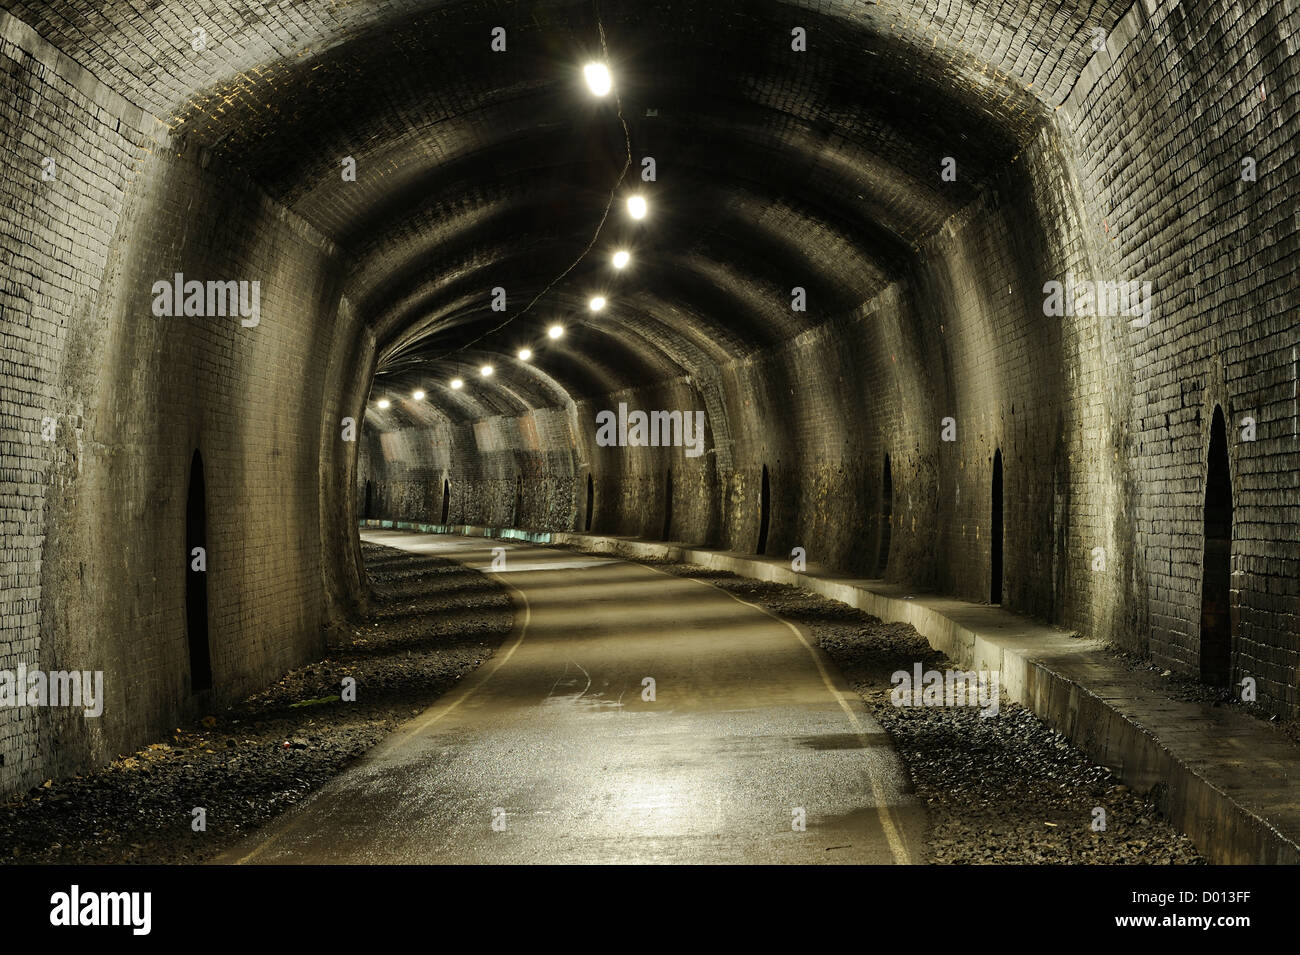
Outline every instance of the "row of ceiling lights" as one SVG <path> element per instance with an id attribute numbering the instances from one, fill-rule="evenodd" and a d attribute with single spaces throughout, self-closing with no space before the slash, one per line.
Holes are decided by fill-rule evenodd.
<path id="1" fill-rule="evenodd" d="M 612 75 L 604 63 L 594 62 L 586 65 L 583 72 L 589 88 L 594 95 L 601 97 L 608 95 L 612 90 Z M 627 213 L 633 220 L 644 220 L 648 212 L 648 203 L 642 195 L 631 195 L 626 202 Z M 614 269 L 622 271 L 630 262 L 631 254 L 626 250 L 617 250 L 612 257 L 611 263 Z M 606 308 L 607 301 L 604 296 L 596 295 L 589 300 L 588 307 L 595 314 Z M 549 339 L 557 340 L 564 335 L 564 327 L 556 322 L 547 329 Z M 533 350 L 524 346 L 517 351 L 517 358 L 528 362 L 533 356 Z M 483 364 L 479 370 L 481 378 L 490 378 L 494 373 L 494 367 L 490 364 Z M 457 376 L 448 383 L 453 390 L 461 390 L 465 385 L 465 381 Z M 391 405 L 391 400 L 382 397 L 377 403 L 378 408 L 387 410 Z M 418 402 L 427 397 L 424 390 L 415 390 L 411 397 Z"/>

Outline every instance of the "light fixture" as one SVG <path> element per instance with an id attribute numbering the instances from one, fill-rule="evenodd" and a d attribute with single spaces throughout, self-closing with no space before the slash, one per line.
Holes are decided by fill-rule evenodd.
<path id="1" fill-rule="evenodd" d="M 518 351 L 517 355 L 520 360 L 527 361 L 532 357 L 532 351 L 527 348 L 522 348 Z"/>
<path id="2" fill-rule="evenodd" d="M 612 88 L 612 78 L 609 70 L 605 63 L 593 62 L 584 66 L 584 75 L 592 93 L 602 97 L 608 94 Z"/>
<path id="3" fill-rule="evenodd" d="M 548 334 L 551 339 L 559 339 L 564 334 L 564 330 L 562 326 L 558 324 L 554 324 L 548 328 Z"/>
<path id="4" fill-rule="evenodd" d="M 459 378 L 454 378 L 450 383 L 451 388 L 454 390 L 458 390 L 462 388 L 464 384 L 463 380 Z"/>
<path id="5" fill-rule="evenodd" d="M 627 209 L 632 218 L 640 220 L 645 218 L 648 210 L 647 204 L 645 198 L 639 195 L 633 195 L 627 201 Z"/>
<path id="6" fill-rule="evenodd" d="M 390 401 L 387 399 L 381 399 L 376 403 L 380 409 L 386 409 L 390 407 Z"/>
<path id="7" fill-rule="evenodd" d="M 606 299 L 602 296 L 595 296 L 590 300 L 589 305 L 591 311 L 596 312 L 603 310 L 606 304 Z"/>
<path id="8" fill-rule="evenodd" d="M 614 268 L 618 269 L 622 269 L 626 267 L 630 260 L 630 253 L 625 250 L 619 250 L 614 255 L 612 261 Z"/>
<path id="9" fill-rule="evenodd" d="M 422 390 L 416 390 L 413 394 L 413 399 L 417 401 L 422 401 L 425 397 L 425 392 Z"/>
<path id="10" fill-rule="evenodd" d="M 488 377 L 492 375 L 494 370 L 492 365 L 486 364 L 480 368 L 480 374 L 484 377 Z"/>

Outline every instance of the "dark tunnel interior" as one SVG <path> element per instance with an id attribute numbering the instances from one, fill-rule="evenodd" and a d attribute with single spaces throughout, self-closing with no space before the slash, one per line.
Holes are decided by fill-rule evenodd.
<path id="1" fill-rule="evenodd" d="M 373 596 L 358 529 L 366 521 L 654 540 L 790 563 L 797 553 L 837 579 L 1001 609 L 1221 690 L 1251 682 L 1254 706 L 1276 721 L 1300 720 L 1300 452 L 1297 400 L 1300 85 L 1294 3 L 1220 0 L 707 0 L 443 0 L 146 2 L 0 0 L 0 346 L 4 361 L 0 487 L 0 669 L 68 662 L 107 674 L 103 717 L 0 708 L 0 791 L 14 792 L 106 764 L 175 727 L 238 701 L 322 656 Z M 613 89 L 601 96 L 583 69 L 607 65 Z"/>

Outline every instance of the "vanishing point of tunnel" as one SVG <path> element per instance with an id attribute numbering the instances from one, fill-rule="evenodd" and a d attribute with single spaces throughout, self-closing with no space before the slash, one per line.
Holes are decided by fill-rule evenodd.
<path id="1" fill-rule="evenodd" d="M 1300 862 L 1300 210 L 1300 10 L 1292 0 L 519 0 L 0 0 L 0 821 L 3 862 L 1246 862 Z"/>

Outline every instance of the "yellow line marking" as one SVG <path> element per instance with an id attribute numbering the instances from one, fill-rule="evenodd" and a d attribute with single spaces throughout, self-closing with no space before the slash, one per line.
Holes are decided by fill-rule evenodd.
<path id="1" fill-rule="evenodd" d="M 822 661 L 820 653 L 808 642 L 801 630 L 791 622 L 759 605 L 750 602 L 704 580 L 672 574 L 648 564 L 641 564 L 658 573 L 680 580 L 690 580 L 726 595 L 740 603 L 759 611 L 787 627 L 810 654 L 828 691 L 844 711 L 858 736 L 866 743 L 868 734 L 853 710 L 836 687 Z M 864 754 L 867 777 L 871 785 L 882 830 L 897 864 L 911 864 L 910 857 L 886 802 L 886 796 Z"/>
<path id="2" fill-rule="evenodd" d="M 438 701 L 427 711 L 429 715 L 420 722 L 397 731 L 384 742 L 386 746 L 402 742 L 434 725 L 450 714 L 479 690 L 507 663 L 526 637 L 531 618 L 531 606 L 523 591 L 501 579 L 499 574 L 485 571 L 485 575 L 494 577 L 517 596 L 524 610 L 523 621 L 518 628 L 518 635 L 504 654 L 500 656 L 493 655 L 491 669 L 485 672 L 482 678 L 471 685 L 449 703 Z"/>
<path id="3" fill-rule="evenodd" d="M 500 574 L 480 571 L 497 579 L 519 597 L 523 607 L 523 622 L 518 628 L 518 635 L 504 654 L 492 658 L 493 667 L 484 673 L 483 677 L 469 686 L 457 688 L 463 690 L 448 704 L 445 699 L 434 702 L 425 719 L 405 729 L 396 730 L 372 749 L 371 754 L 381 747 L 386 748 L 407 740 L 413 735 L 420 733 L 449 715 L 487 683 L 491 678 L 510 658 L 525 639 L 531 619 L 531 606 L 525 594 L 516 587 L 500 579 Z M 252 861 L 281 839 L 298 829 L 305 820 L 306 812 L 299 812 L 296 818 L 272 834 L 254 849 L 232 863 L 241 865 Z M 461 564 L 468 569 L 476 569 L 465 564 Z M 305 809 L 307 804 L 300 804 L 300 808 Z"/>

